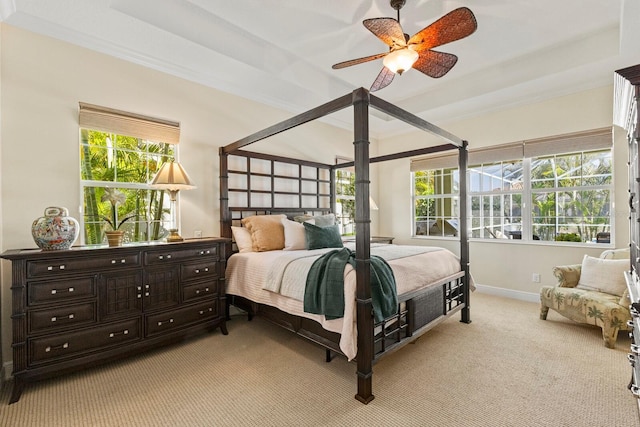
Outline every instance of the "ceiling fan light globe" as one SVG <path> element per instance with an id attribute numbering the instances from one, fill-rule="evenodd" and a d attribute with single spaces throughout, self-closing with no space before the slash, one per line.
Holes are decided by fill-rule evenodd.
<path id="1" fill-rule="evenodd" d="M 385 56 L 383 60 L 383 65 L 387 68 L 394 73 L 401 74 L 405 71 L 411 68 L 417 60 L 419 56 L 418 52 L 408 48 L 402 48 L 394 51 Z"/>

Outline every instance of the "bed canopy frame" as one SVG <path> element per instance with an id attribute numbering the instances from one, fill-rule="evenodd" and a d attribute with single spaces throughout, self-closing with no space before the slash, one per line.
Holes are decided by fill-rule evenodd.
<path id="1" fill-rule="evenodd" d="M 348 167 L 355 167 L 355 180 L 356 280 L 357 357 L 357 390 L 356 399 L 364 403 L 370 402 L 374 397 L 372 390 L 372 367 L 377 357 L 372 331 L 374 327 L 370 284 L 370 217 L 369 164 L 457 149 L 459 151 L 460 191 L 459 207 L 460 211 L 459 225 L 461 280 L 459 295 L 451 298 L 457 300 L 457 310 L 461 311 L 461 322 L 470 323 L 469 286 L 469 260 L 467 214 L 467 184 L 466 180 L 467 160 L 467 142 L 436 126 L 386 101 L 371 94 L 365 88 L 358 88 L 353 92 L 264 129 L 228 145 L 220 148 L 220 208 L 221 236 L 232 238 L 231 226 L 238 218 L 234 216 L 234 212 L 248 211 L 262 213 L 272 213 L 297 211 L 320 212 L 333 211 L 335 204 L 334 187 L 334 170 Z M 330 209 L 320 207 L 318 203 L 304 207 L 301 195 L 299 208 L 277 208 L 273 206 L 274 192 L 272 187 L 271 194 L 272 206 L 251 206 L 250 196 L 246 206 L 240 207 L 230 206 L 229 192 L 234 190 L 229 188 L 229 156 L 236 156 L 263 159 L 269 161 L 282 161 L 329 170 L 330 193 L 326 195 L 330 201 Z M 242 150 L 246 146 L 351 106 L 353 110 L 354 162 L 329 165 L 307 161 L 250 152 Z M 369 151 L 369 121 L 370 107 L 380 111 L 422 130 L 445 139 L 444 144 L 370 158 Z M 326 340 L 320 339 L 316 333 L 302 334 L 329 349 L 337 350 Z M 402 341 L 402 346 L 420 336 L 416 333 L 412 338 Z M 393 351 L 401 345 L 393 345 Z M 331 359 L 327 349 L 327 360 Z M 383 351 L 385 346 L 383 338 Z"/>

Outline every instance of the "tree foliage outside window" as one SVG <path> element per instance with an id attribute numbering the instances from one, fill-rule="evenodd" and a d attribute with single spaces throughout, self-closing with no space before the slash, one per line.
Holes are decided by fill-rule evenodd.
<path id="1" fill-rule="evenodd" d="M 336 219 L 340 227 L 341 235 L 351 235 L 355 234 L 355 173 L 347 170 L 338 169 L 335 173 L 336 211 Z"/>
<path id="2" fill-rule="evenodd" d="M 469 166 L 470 236 L 476 238 L 511 238 L 527 240 L 585 242 L 596 242 L 599 235 L 611 233 L 612 149 L 602 150 L 536 157 Z M 459 193 L 456 179 L 457 169 L 439 169 L 413 172 L 414 226 L 414 235 L 451 235 L 441 229 L 441 224 L 456 218 L 455 200 Z"/>
<path id="3" fill-rule="evenodd" d="M 576 153 L 538 158 L 532 161 L 531 172 L 531 188 L 533 234 L 540 236 L 541 240 L 570 240 L 567 235 L 577 235 L 582 242 L 595 241 L 598 233 L 610 233 L 611 198 L 612 186 L 612 158 L 610 150 L 592 152 Z"/>
<path id="4" fill-rule="evenodd" d="M 126 218 L 130 218 L 119 227 L 125 233 L 125 242 L 142 242 L 159 240 L 167 233 L 164 224 L 168 221 L 169 211 L 169 201 L 164 191 L 152 189 L 148 184 L 162 164 L 173 159 L 175 154 L 173 145 L 88 129 L 80 129 L 80 155 L 81 183 L 83 198 L 83 236 L 85 244 L 100 244 L 106 241 L 104 231 L 111 229 L 105 217 L 118 224 Z M 105 194 L 107 187 L 111 191 L 117 190 L 125 195 L 124 203 L 117 204 L 114 219 L 111 204 Z"/>
<path id="5" fill-rule="evenodd" d="M 451 168 L 414 172 L 414 234 L 429 236 L 457 236 L 457 220 L 459 213 L 458 205 L 459 177 L 458 170 Z"/>

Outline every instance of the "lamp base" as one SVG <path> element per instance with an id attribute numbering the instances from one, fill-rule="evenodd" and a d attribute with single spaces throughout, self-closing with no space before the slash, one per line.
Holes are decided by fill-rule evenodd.
<path id="1" fill-rule="evenodd" d="M 180 242 L 184 241 L 183 237 L 180 236 L 177 229 L 171 229 L 169 230 L 170 234 L 166 239 L 167 242 Z"/>

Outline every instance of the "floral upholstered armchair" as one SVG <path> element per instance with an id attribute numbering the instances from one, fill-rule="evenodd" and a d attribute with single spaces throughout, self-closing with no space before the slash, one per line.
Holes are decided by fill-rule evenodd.
<path id="1" fill-rule="evenodd" d="M 590 257 L 585 255 L 582 264 L 558 266 L 553 268 L 554 275 L 558 280 L 558 284 L 554 286 L 543 286 L 540 291 L 541 308 L 540 313 L 540 319 L 546 320 L 549 309 L 553 309 L 563 316 L 580 323 L 595 325 L 601 328 L 605 346 L 609 348 L 614 348 L 619 330 L 630 330 L 626 322 L 632 318 L 629 311 L 630 302 L 624 279 L 624 271 L 629 269 L 629 249 L 617 249 L 604 251 L 599 258 Z"/>

